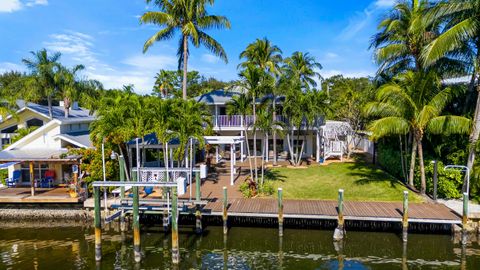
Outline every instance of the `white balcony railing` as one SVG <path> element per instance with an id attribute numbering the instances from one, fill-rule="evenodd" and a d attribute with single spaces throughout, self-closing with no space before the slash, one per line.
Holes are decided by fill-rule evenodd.
<path id="1" fill-rule="evenodd" d="M 214 116 L 214 121 L 213 123 L 215 127 L 223 128 L 228 127 L 243 127 L 245 126 L 250 127 L 253 123 L 253 117 L 252 115 L 246 116 L 245 117 L 241 115 L 216 115 L 218 116 Z M 277 121 L 280 121 L 287 124 L 287 120 L 284 116 L 276 115 Z"/>

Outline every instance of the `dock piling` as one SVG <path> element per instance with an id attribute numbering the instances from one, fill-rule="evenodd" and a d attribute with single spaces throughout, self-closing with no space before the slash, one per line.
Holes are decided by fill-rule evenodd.
<path id="1" fill-rule="evenodd" d="M 223 187 L 223 231 L 225 235 L 228 233 L 228 226 L 227 222 L 228 218 L 227 211 L 228 205 L 227 188 L 228 187 Z"/>
<path id="2" fill-rule="evenodd" d="M 133 222 L 134 244 L 134 259 L 137 263 L 141 261 L 140 237 L 140 233 L 139 206 L 139 193 L 137 185 L 132 187 L 133 195 Z"/>
<path id="3" fill-rule="evenodd" d="M 283 224 L 284 220 L 283 215 L 283 192 L 282 188 L 278 188 L 278 220 L 279 232 L 279 236 L 282 237 L 283 235 Z"/>
<path id="4" fill-rule="evenodd" d="M 198 173 L 195 173 L 196 179 L 196 201 L 197 203 L 200 202 L 201 198 L 201 183 L 200 172 L 196 172 Z"/>
<path id="5" fill-rule="evenodd" d="M 334 232 L 334 236 L 333 237 L 335 241 L 339 241 L 344 239 L 345 235 L 344 220 L 344 216 L 343 212 L 344 204 L 343 202 L 344 198 L 344 191 L 343 189 L 339 189 L 338 194 L 338 223 L 337 227 Z"/>
<path id="6" fill-rule="evenodd" d="M 172 187 L 172 221 L 171 219 L 172 225 L 172 263 L 175 264 L 179 264 L 179 249 L 178 228 L 178 206 L 177 191 L 177 187 Z"/>
<path id="7" fill-rule="evenodd" d="M 195 214 L 196 220 L 196 232 L 197 234 L 201 234 L 203 230 L 202 225 L 202 217 L 200 205 L 201 197 L 201 189 L 200 191 L 201 185 L 201 181 L 200 172 L 198 172 L 195 174 L 196 180 L 196 204 L 196 210 Z"/>
<path id="8" fill-rule="evenodd" d="M 99 187 L 94 187 L 94 213 L 95 235 L 95 259 L 97 262 L 102 260 L 102 245 L 101 241 L 102 235 L 101 226 L 100 199 L 100 192 Z"/>
<path id="9" fill-rule="evenodd" d="M 467 243 L 467 235 L 468 217 L 468 208 L 469 196 L 467 192 L 463 193 L 463 206 L 462 225 L 462 230 L 461 243 L 462 245 L 466 245 Z"/>
<path id="10" fill-rule="evenodd" d="M 402 238 L 403 242 L 407 242 L 408 238 L 408 225 L 409 227 L 408 220 L 408 191 L 404 191 L 403 196 L 403 205 L 402 224 Z"/>

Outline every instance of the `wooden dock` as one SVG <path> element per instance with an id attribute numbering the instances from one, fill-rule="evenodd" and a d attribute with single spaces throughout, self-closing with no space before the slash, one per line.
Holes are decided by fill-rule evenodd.
<path id="1" fill-rule="evenodd" d="M 79 198 L 71 198 L 67 188 L 35 188 L 35 196 L 31 196 L 31 188 L 5 188 L 0 190 L 0 203 L 78 203 L 80 202 Z"/>
<path id="2" fill-rule="evenodd" d="M 344 220 L 367 221 L 392 222 L 402 222 L 402 202 L 344 202 Z M 337 205 L 337 201 L 315 200 L 284 200 L 284 218 L 335 220 L 338 218 Z M 427 203 L 411 203 L 409 206 L 409 222 L 416 223 L 447 224 L 461 224 L 461 217 L 451 209 L 441 204 Z M 229 199 L 228 208 L 228 216 L 274 218 L 278 217 L 278 202 L 274 199 L 247 199 L 236 198 Z M 221 199 L 211 201 L 203 208 L 204 214 L 209 215 L 221 216 L 223 212 L 223 203 Z"/>

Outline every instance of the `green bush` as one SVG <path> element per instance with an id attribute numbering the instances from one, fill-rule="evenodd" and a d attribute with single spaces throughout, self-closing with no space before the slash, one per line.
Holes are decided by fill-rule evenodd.
<path id="1" fill-rule="evenodd" d="M 245 182 L 240 185 L 239 189 L 243 196 L 244 197 L 246 198 L 250 198 L 254 196 L 254 193 L 250 187 L 251 186 L 247 183 L 249 182 Z"/>
<path id="2" fill-rule="evenodd" d="M 438 194 L 438 197 L 448 199 L 460 198 L 462 193 L 461 190 L 462 190 L 464 175 L 460 171 L 456 170 L 445 170 L 443 162 L 438 161 L 438 186 L 437 190 Z M 433 186 L 434 164 L 429 160 L 425 160 L 426 190 L 427 194 L 433 194 Z M 417 188 L 420 188 L 420 169 L 418 165 L 416 169 L 414 183 Z"/>
<path id="3" fill-rule="evenodd" d="M 393 149 L 391 145 L 386 143 L 379 143 L 377 147 L 377 162 L 380 167 L 392 175 L 401 180 L 403 177 L 402 169 L 400 159 L 400 151 Z"/>
<path id="4" fill-rule="evenodd" d="M 0 183 L 4 185 L 6 185 L 6 178 L 8 178 L 8 170 L 4 169 L 5 170 L 0 170 Z"/>
<path id="5" fill-rule="evenodd" d="M 252 187 L 250 186 L 248 182 L 245 182 L 240 185 L 239 189 L 242 194 L 245 198 L 251 198 L 257 195 L 265 196 L 269 196 L 273 194 L 275 191 L 272 181 L 265 181 L 263 185 L 258 185 L 258 190 L 256 190 Z"/>

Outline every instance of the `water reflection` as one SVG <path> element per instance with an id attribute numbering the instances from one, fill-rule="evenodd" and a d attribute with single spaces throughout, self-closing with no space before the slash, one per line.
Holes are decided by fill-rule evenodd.
<path id="1" fill-rule="evenodd" d="M 425 235 L 409 234 L 408 247 L 396 234 L 380 233 L 349 232 L 347 240 L 334 243 L 332 239 L 332 232 L 315 230 L 286 230 L 283 237 L 279 237 L 277 230 L 260 228 L 232 228 L 225 238 L 221 227 L 208 227 L 202 235 L 195 235 L 192 228 L 180 228 L 180 241 L 181 263 L 177 269 L 406 269 L 433 269 L 437 268 L 466 269 L 480 269 L 480 246 L 475 242 L 463 247 L 446 235 Z M 171 263 L 171 235 L 162 232 L 162 228 L 151 227 L 142 229 L 142 263 L 135 264 L 133 258 L 133 241 L 131 231 L 122 232 L 118 226 L 112 225 L 103 232 L 103 261 L 95 264 L 93 230 L 88 227 L 38 228 L 0 228 L 0 269 L 162 269 L 176 269 Z"/>

